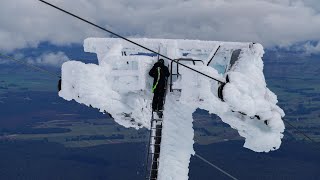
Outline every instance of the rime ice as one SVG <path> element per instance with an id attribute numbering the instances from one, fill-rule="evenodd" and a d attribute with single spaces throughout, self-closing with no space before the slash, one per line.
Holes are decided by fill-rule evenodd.
<path id="1" fill-rule="evenodd" d="M 203 60 L 194 64 L 189 62 L 180 62 L 224 82 L 227 74 L 230 82 L 226 84 L 223 90 L 224 102 L 218 98 L 218 89 L 219 83 L 179 65 L 179 72 L 181 76 L 173 78 L 173 89 L 181 89 L 181 91 L 168 92 L 164 109 L 164 117 L 158 178 L 162 180 L 183 180 L 188 179 L 190 157 L 195 153 L 193 149 L 193 139 L 194 133 L 192 125 L 192 113 L 198 108 L 206 110 L 219 116 L 223 122 L 228 124 L 239 132 L 239 135 L 245 138 L 244 147 L 257 152 L 268 152 L 279 148 L 285 127 L 281 118 L 285 115 L 283 111 L 277 104 L 277 96 L 267 88 L 263 72 L 263 47 L 259 44 L 223 42 L 211 41 L 186 40 L 152 39 L 130 39 L 171 58 L 189 58 Z M 87 64 L 77 61 L 70 61 L 63 64 L 62 69 L 62 89 L 58 95 L 67 100 L 74 100 L 78 102 L 98 109 L 103 113 L 109 112 L 117 123 L 128 128 L 132 127 L 138 129 L 143 127 L 150 128 L 152 92 L 151 94 L 152 78 L 148 76 L 148 72 L 157 60 L 155 55 L 143 49 L 122 40 L 114 38 L 87 38 L 84 44 L 85 52 L 97 53 L 99 64 Z M 226 72 L 233 50 L 241 49 L 238 59 L 230 70 Z M 212 59 L 212 56 L 220 44 L 220 49 Z M 167 66 L 170 61 L 166 61 Z M 258 115 L 259 119 L 254 117 Z"/>

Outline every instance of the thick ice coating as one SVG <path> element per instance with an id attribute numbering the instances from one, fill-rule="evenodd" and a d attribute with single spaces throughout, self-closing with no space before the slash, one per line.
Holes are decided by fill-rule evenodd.
<path id="1" fill-rule="evenodd" d="M 174 59 L 183 58 L 190 61 L 179 61 L 186 65 L 226 83 L 222 89 L 220 83 L 181 66 L 176 65 L 165 59 L 165 64 L 173 67 L 173 74 L 180 74 L 172 76 L 172 92 L 167 91 L 166 102 L 164 108 L 164 116 L 159 167 L 159 180 L 183 180 L 188 179 L 188 168 L 191 156 L 194 152 L 193 147 L 193 141 L 192 113 L 198 108 L 206 110 L 219 116 L 223 122 L 228 124 L 239 132 L 239 135 L 245 138 L 244 147 L 257 152 L 268 152 L 279 148 L 285 127 L 281 118 L 285 115 L 283 110 L 277 106 L 277 96 L 267 88 L 263 72 L 263 48 L 260 44 L 189 40 L 149 39 L 130 39 Z M 103 113 L 110 113 L 116 122 L 126 127 L 132 127 L 138 129 L 143 127 L 150 128 L 152 92 L 151 92 L 152 78 L 147 74 L 157 59 L 156 55 L 134 45 L 116 38 L 87 38 L 84 44 L 85 52 L 97 53 L 99 64 L 87 64 L 77 61 L 70 61 L 63 64 L 62 69 L 62 89 L 58 95 L 67 100 L 74 100 L 80 103 L 97 108 Z M 201 61 L 193 62 L 189 59 L 196 59 Z"/>

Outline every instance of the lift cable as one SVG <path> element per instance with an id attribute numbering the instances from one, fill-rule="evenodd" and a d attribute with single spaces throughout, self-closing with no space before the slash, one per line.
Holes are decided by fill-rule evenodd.
<path id="1" fill-rule="evenodd" d="M 215 165 L 204 158 L 198 154 L 195 154 L 195 156 L 199 158 L 199 159 L 203 161 L 212 167 L 216 169 L 229 177 L 234 180 L 239 180 L 233 176 L 229 173 Z"/>
<path id="2" fill-rule="evenodd" d="M 311 142 L 316 143 L 318 143 L 316 141 L 306 134 L 300 130 L 288 121 L 284 119 L 282 120 L 285 122 L 290 126 L 296 130 L 297 130 L 298 134 L 299 133 L 311 141 Z"/>
<path id="3" fill-rule="evenodd" d="M 235 180 L 239 180 L 233 176 L 229 173 L 215 165 L 199 155 L 200 154 L 196 154 L 194 155 L 203 161 L 219 171 L 228 176 L 232 179 Z M 283 121 L 296 130 L 297 130 L 297 133 L 295 134 L 299 133 L 303 136 L 310 140 L 312 143 L 319 144 L 316 141 L 306 134 L 300 130 L 295 126 L 288 121 L 289 120 L 283 119 Z M 317 147 L 319 147 L 318 145 Z"/>
<path id="4" fill-rule="evenodd" d="M 24 61 L 20 60 L 17 59 L 10 56 L 5 55 L 1 53 L 0 52 L 0 56 L 6 59 L 8 59 L 14 61 L 30 68 L 37 71 L 40 71 L 49 75 L 53 77 L 56 77 L 60 79 L 61 77 L 60 75 L 49 71 L 39 67 L 33 65 Z"/>
<path id="5" fill-rule="evenodd" d="M 171 61 L 173 61 L 178 64 L 182 66 L 198 73 L 209 78 L 214 80 L 223 84 L 225 84 L 226 83 L 221 80 L 217 80 L 219 79 L 210 76 L 195 69 L 178 62 L 177 61 L 159 53 L 138 43 L 131 40 L 109 30 L 89 21 L 74 14 L 61 8 L 54 5 L 50 3 L 43 0 L 37 0 L 56 9 L 67 14 L 76 18 L 84 22 L 102 30 L 107 32 L 124 40 L 129 42 L 142 48 L 158 55 Z"/>

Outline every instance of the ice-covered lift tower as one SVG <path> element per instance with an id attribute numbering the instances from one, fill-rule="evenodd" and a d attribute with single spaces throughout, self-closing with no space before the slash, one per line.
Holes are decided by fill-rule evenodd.
<path id="1" fill-rule="evenodd" d="M 193 120 L 192 114 L 197 108 L 201 108 L 219 116 L 223 122 L 228 124 L 239 132 L 239 135 L 245 138 L 244 147 L 257 152 L 268 152 L 279 148 L 285 127 L 281 118 L 285 115 L 283 110 L 277 106 L 277 96 L 267 88 L 263 72 L 263 48 L 260 44 L 191 40 L 159 39 L 130 39 L 133 41 L 143 45 L 173 59 L 186 58 L 201 60 L 194 63 L 187 61 L 180 61 L 186 65 L 225 82 L 228 75 L 228 83 L 222 88 L 223 101 L 218 96 L 219 83 L 179 65 L 179 76 L 172 76 L 172 91 L 167 93 L 164 109 L 162 134 L 158 179 L 163 180 L 183 180 L 188 179 L 190 157 L 195 153 L 193 148 L 194 140 Z M 157 56 L 145 50 L 123 40 L 114 38 L 89 38 L 84 41 L 84 48 L 86 52 L 96 53 L 98 58 L 98 64 L 86 64 L 79 61 L 70 61 L 63 64 L 62 69 L 62 89 L 58 95 L 67 100 L 74 100 L 85 105 L 100 109 L 102 113 L 107 112 L 111 114 L 116 122 L 128 128 L 132 127 L 138 129 L 143 127 L 150 128 L 151 108 L 151 103 L 153 95 L 151 92 L 152 80 L 148 73 L 152 66 L 157 60 Z M 176 63 L 174 65 L 172 74 L 176 74 Z M 170 61 L 165 60 L 165 65 L 170 65 Z"/>

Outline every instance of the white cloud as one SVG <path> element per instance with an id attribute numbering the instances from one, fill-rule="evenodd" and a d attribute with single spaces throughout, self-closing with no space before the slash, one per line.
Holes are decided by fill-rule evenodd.
<path id="1" fill-rule="evenodd" d="M 27 62 L 31 64 L 36 64 L 48 66 L 57 67 L 61 67 L 61 65 L 65 62 L 70 60 L 64 53 L 59 51 L 60 52 L 55 53 L 49 52 L 51 53 L 45 53 L 38 57 L 34 59 L 30 58 L 27 59 Z"/>
<path id="2" fill-rule="evenodd" d="M 320 52 L 320 43 L 318 43 L 314 45 L 310 43 L 306 43 L 304 46 L 304 51 L 305 51 L 307 55 L 315 54 L 319 54 Z"/>
<path id="3" fill-rule="evenodd" d="M 233 41 L 250 41 L 259 42 L 268 47 L 277 46 L 289 46 L 296 43 L 311 40 L 320 41 L 320 1 L 316 0 L 196 0 L 116 0 L 84 0 L 74 1 L 48 0 L 48 1 L 121 34 L 125 36 L 138 37 L 199 39 Z M 82 43 L 83 39 L 90 36 L 106 37 L 108 34 L 60 12 L 35 0 L 2 0 L 0 10 L 0 49 L 10 51 L 17 48 L 30 47 L 36 47 L 41 41 L 48 41 L 54 44 L 62 45 L 73 43 Z"/>

